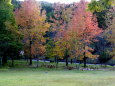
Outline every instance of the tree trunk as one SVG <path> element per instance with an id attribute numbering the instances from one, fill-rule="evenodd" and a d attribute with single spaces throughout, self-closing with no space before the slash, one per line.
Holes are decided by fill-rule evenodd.
<path id="1" fill-rule="evenodd" d="M 80 64 L 77 65 L 77 57 L 76 59 L 76 68 L 79 69 Z"/>
<path id="2" fill-rule="evenodd" d="M 66 67 L 68 67 L 68 55 L 66 58 Z"/>
<path id="3" fill-rule="evenodd" d="M 59 64 L 58 56 L 55 57 L 56 68 L 58 68 L 58 62 Z"/>
<path id="4" fill-rule="evenodd" d="M 56 57 L 55 55 L 54 61 L 56 64 Z"/>
<path id="5" fill-rule="evenodd" d="M 86 68 L 86 59 L 88 59 L 84 56 L 83 60 L 84 62 L 84 68 Z"/>
<path id="6" fill-rule="evenodd" d="M 30 61 L 29 65 L 32 65 L 32 60 L 31 49 L 32 42 L 30 38 Z"/>
<path id="7" fill-rule="evenodd" d="M 4 54 L 2 60 L 2 64 L 3 66 L 7 65 L 7 58 L 6 54 Z"/>
<path id="8" fill-rule="evenodd" d="M 71 65 L 73 63 L 73 59 L 71 59 Z"/>
<path id="9" fill-rule="evenodd" d="M 14 60 L 12 56 L 12 68 L 14 65 Z"/>
<path id="10" fill-rule="evenodd" d="M 30 55 L 30 61 L 29 65 L 32 65 L 32 57 Z"/>
<path id="11" fill-rule="evenodd" d="M 37 57 L 37 67 L 39 67 L 39 56 L 35 56 Z"/>
<path id="12" fill-rule="evenodd" d="M 84 64 L 84 68 L 86 68 L 86 59 L 87 59 L 85 55 L 87 53 L 85 52 L 83 53 L 84 57 L 83 60 Z M 85 48 L 86 44 L 84 42 L 84 50 L 87 50 Z"/>

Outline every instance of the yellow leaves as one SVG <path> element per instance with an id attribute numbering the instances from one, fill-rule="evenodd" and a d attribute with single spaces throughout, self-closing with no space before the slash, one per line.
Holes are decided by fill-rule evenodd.
<path id="1" fill-rule="evenodd" d="M 95 59 L 99 57 L 99 55 L 94 55 L 90 52 L 86 52 L 85 55 L 86 57 L 90 58 Z"/>
<path id="2" fill-rule="evenodd" d="M 82 54 L 80 57 L 79 55 L 79 60 L 83 60 L 84 56 Z"/>
<path id="3" fill-rule="evenodd" d="M 57 55 L 62 58 L 64 56 L 65 48 L 63 45 L 64 44 L 60 41 L 56 41 L 58 42 L 55 42 L 55 46 L 53 50 L 55 54 L 56 55 Z"/>

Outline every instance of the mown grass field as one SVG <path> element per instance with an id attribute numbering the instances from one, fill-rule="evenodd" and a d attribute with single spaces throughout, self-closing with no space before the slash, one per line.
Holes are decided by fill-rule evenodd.
<path id="1" fill-rule="evenodd" d="M 115 71 L 85 71 L 69 70 L 60 70 L 42 69 L 31 68 L 27 69 L 1 69 L 0 72 L 0 86 L 115 86 Z"/>
<path id="2" fill-rule="evenodd" d="M 74 70 L 60 69 L 62 68 L 57 69 L 53 68 L 44 68 L 26 67 L 22 67 L 16 65 L 21 64 L 25 65 L 24 62 L 17 61 L 16 64 L 15 62 L 16 67 L 12 67 L 0 68 L 0 86 L 115 86 L 115 71 L 113 70 L 100 70 L 102 71 L 96 70 L 90 71 Z"/>

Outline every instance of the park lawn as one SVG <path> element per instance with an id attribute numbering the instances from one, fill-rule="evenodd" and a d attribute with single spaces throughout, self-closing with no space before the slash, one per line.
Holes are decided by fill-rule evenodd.
<path id="1" fill-rule="evenodd" d="M 13 68 L 11 69 L 0 69 L 0 86 L 115 86 L 115 71 L 84 71 L 72 70 L 60 69 L 62 70 L 58 69 L 60 70 L 52 69 L 48 69 L 32 68 L 25 68 L 21 69 L 17 68 Z"/>

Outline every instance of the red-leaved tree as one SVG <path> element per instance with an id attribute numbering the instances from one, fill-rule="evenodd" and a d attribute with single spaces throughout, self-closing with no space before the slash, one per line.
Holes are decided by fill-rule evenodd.
<path id="1" fill-rule="evenodd" d="M 96 18 L 91 12 L 87 11 L 87 5 L 88 3 L 84 0 L 82 0 L 78 3 L 76 3 L 76 7 L 78 8 L 74 9 L 73 17 L 71 21 L 71 23 L 68 29 L 68 33 L 70 34 L 74 34 L 74 38 L 79 41 L 77 42 L 80 46 L 81 44 L 80 49 L 79 47 L 76 53 L 78 53 L 82 55 L 81 57 L 84 61 L 84 67 L 86 67 L 86 59 L 87 57 L 91 58 L 95 58 L 99 55 L 92 55 L 91 52 L 92 51 L 94 50 L 88 46 L 92 43 L 90 42 L 96 41 L 95 38 L 103 31 L 98 27 L 98 23 L 96 19 Z M 73 37 L 72 35 L 68 35 L 71 36 L 72 39 Z"/>

